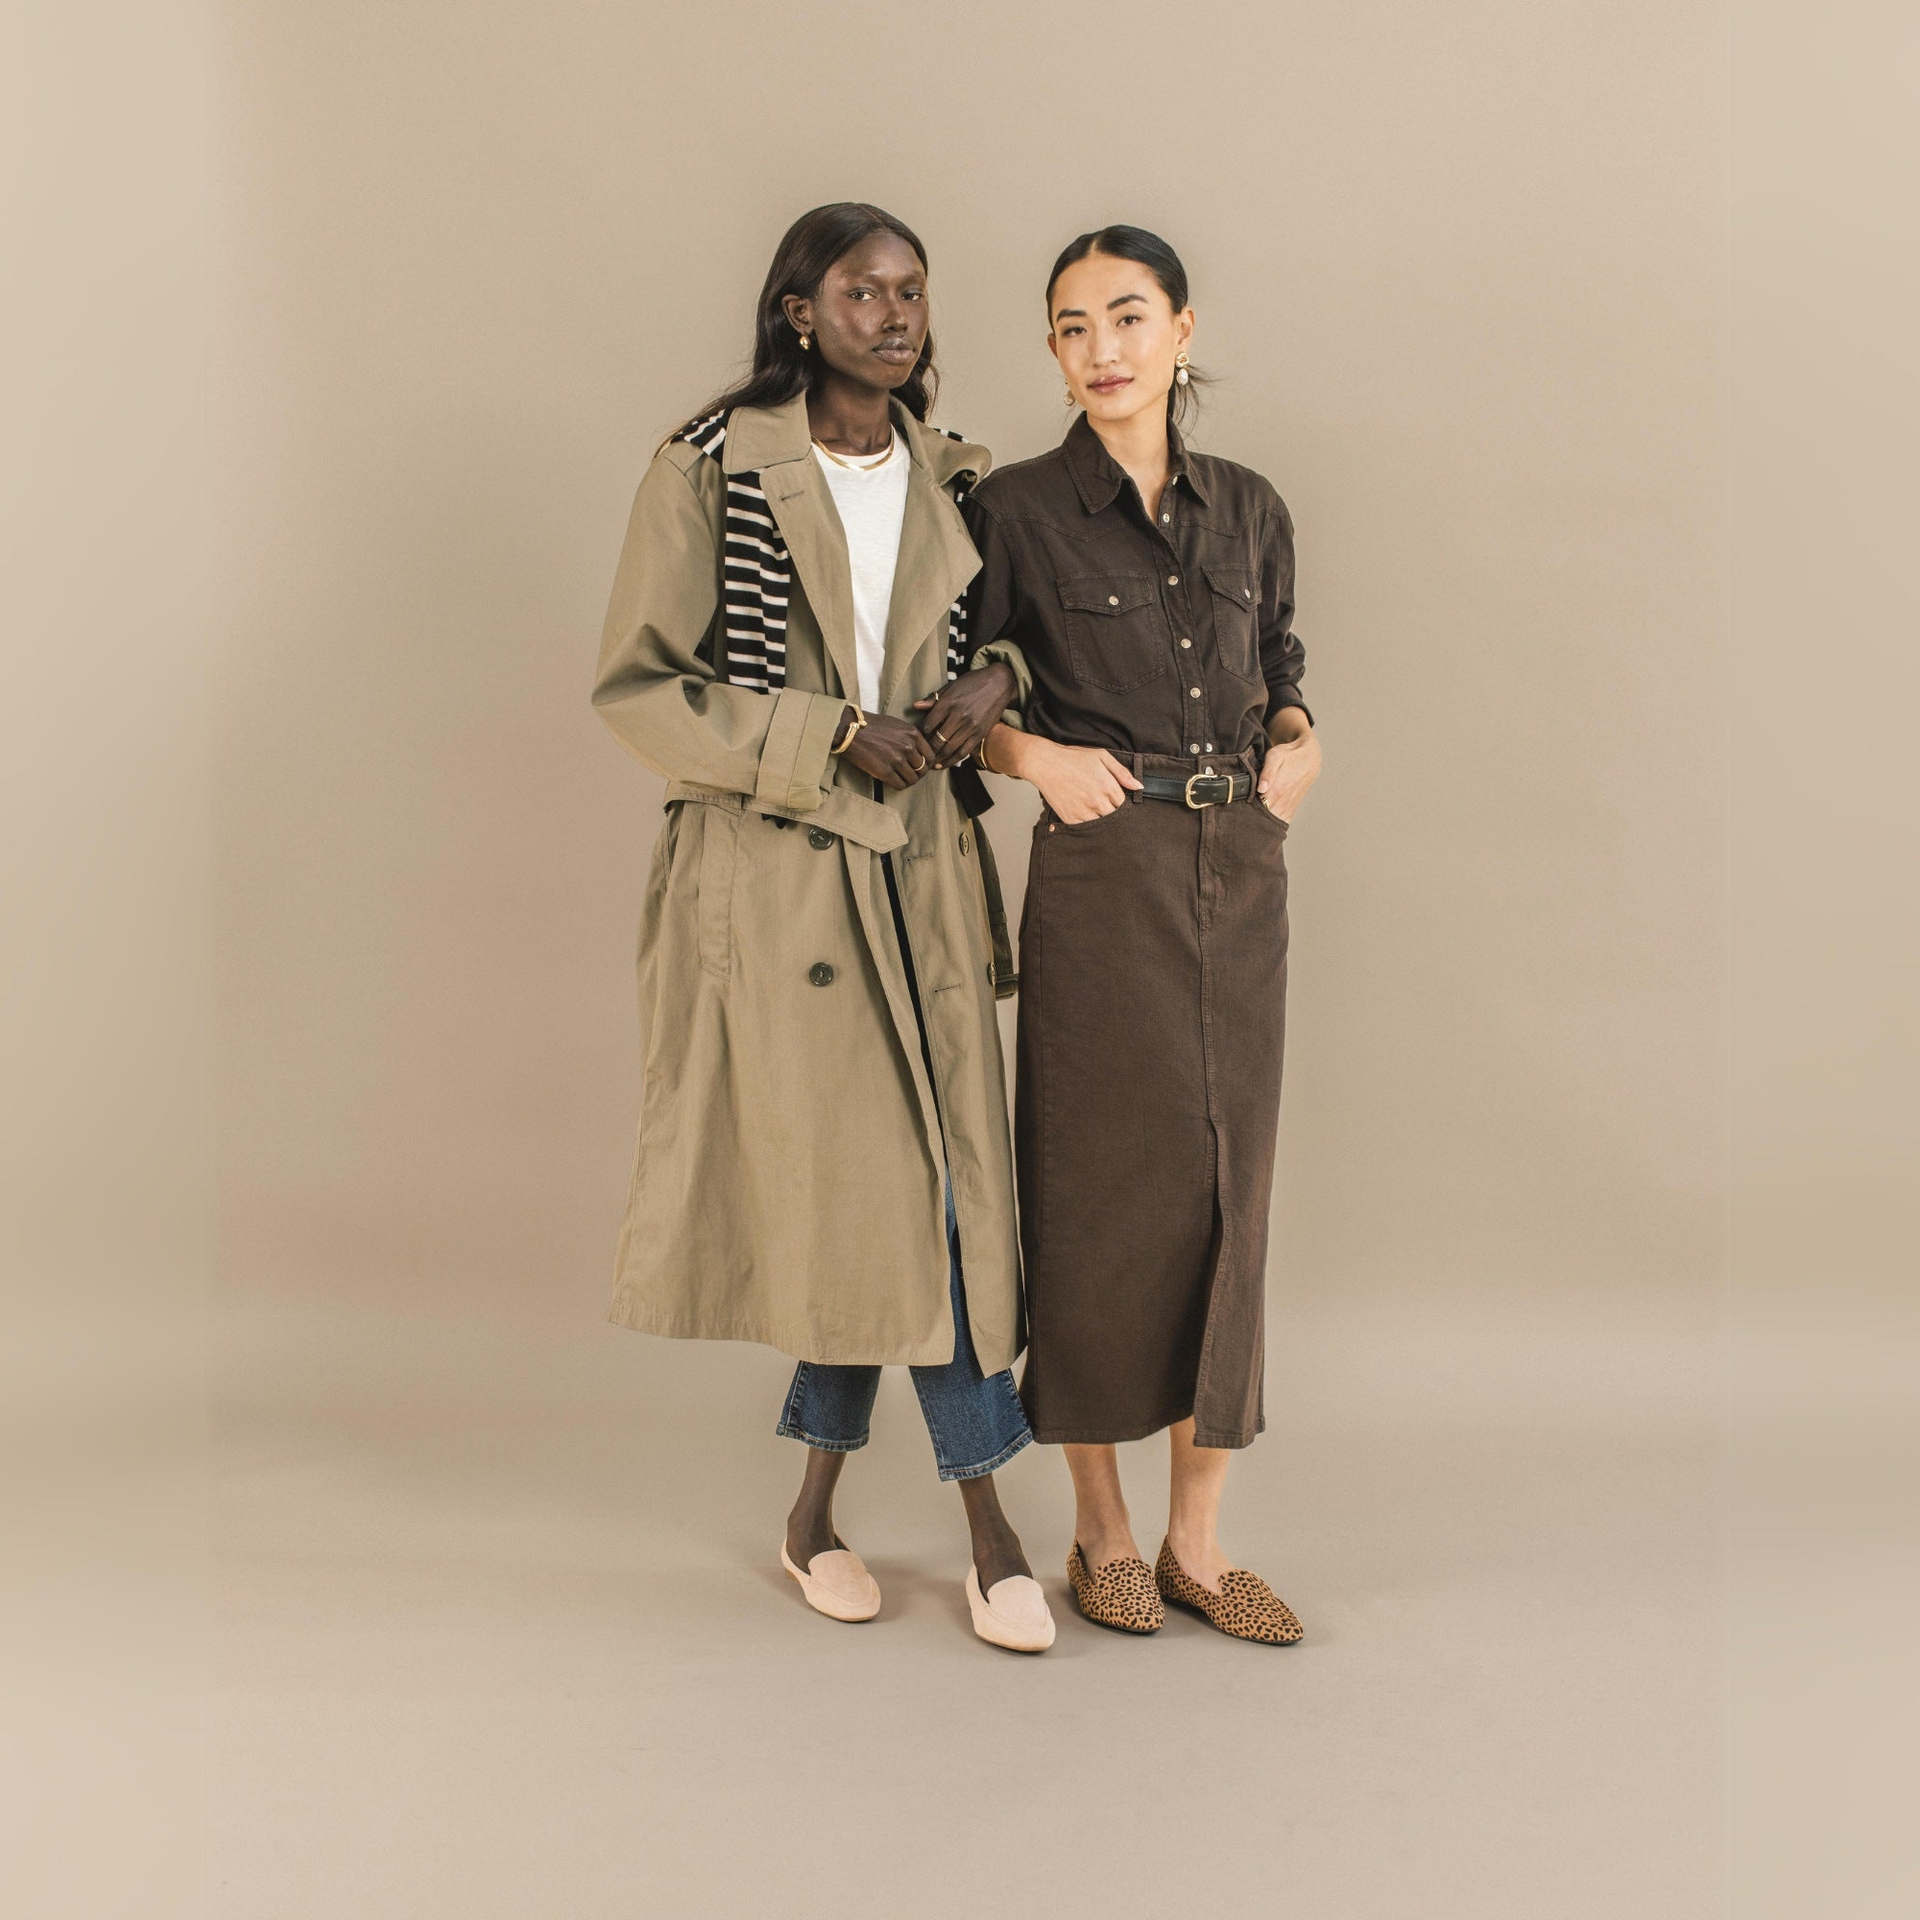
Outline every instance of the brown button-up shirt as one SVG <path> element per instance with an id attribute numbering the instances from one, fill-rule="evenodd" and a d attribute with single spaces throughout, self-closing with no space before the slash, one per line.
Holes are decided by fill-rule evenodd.
<path id="1" fill-rule="evenodd" d="M 1125 753 L 1229 756 L 1266 743 L 1269 722 L 1283 707 L 1299 706 L 1304 647 L 1293 632 L 1294 555 L 1291 519 L 1277 491 L 1259 475 L 1232 462 L 1188 450 L 1170 427 L 1170 475 L 1155 518 L 1149 518 L 1134 481 L 1105 449 L 1083 414 L 1058 449 L 995 471 L 969 496 L 967 518 L 984 565 L 974 583 L 969 635 L 994 657 L 1003 641 L 1017 646 L 1032 684 L 1023 715 L 1027 729 L 1053 739 Z"/>

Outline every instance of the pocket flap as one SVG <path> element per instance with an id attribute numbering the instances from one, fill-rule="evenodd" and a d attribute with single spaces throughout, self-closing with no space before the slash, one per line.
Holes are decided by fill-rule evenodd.
<path id="1" fill-rule="evenodd" d="M 1071 610 L 1110 615 L 1135 610 L 1150 603 L 1154 595 L 1153 576 L 1096 574 L 1062 578 L 1057 585 L 1063 606 Z"/>
<path id="2" fill-rule="evenodd" d="M 1258 585 L 1252 570 L 1246 567 L 1208 562 L 1204 567 L 1206 577 L 1214 590 L 1244 607 L 1251 608 L 1257 603 Z"/>

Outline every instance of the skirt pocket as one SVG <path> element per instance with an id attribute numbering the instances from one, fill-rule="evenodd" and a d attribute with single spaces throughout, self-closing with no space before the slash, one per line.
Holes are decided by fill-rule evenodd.
<path id="1" fill-rule="evenodd" d="M 1081 823 L 1068 823 L 1061 819 L 1044 803 L 1035 829 L 1036 837 L 1044 837 L 1056 832 L 1076 836 L 1096 834 L 1109 827 L 1117 819 L 1128 812 L 1135 802 L 1124 801 L 1111 812 Z"/>
<path id="2" fill-rule="evenodd" d="M 1271 827 L 1277 830 L 1284 838 L 1290 831 L 1290 822 L 1270 809 L 1256 791 L 1251 802 L 1252 809 Z"/>

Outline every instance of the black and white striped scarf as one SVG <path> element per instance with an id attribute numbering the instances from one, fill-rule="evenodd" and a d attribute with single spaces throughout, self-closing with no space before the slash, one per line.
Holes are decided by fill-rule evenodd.
<path id="1" fill-rule="evenodd" d="M 786 680 L 786 630 L 793 571 L 792 562 L 756 472 L 726 474 L 722 569 L 722 646 L 717 664 L 725 681 L 763 692 L 780 692 Z M 726 439 L 728 415 L 716 414 L 687 424 L 670 436 L 718 461 Z M 947 678 L 955 677 L 966 665 L 967 607 L 964 592 L 949 608 Z M 973 476 L 963 473 L 948 484 L 957 502 L 972 486 Z M 941 429 L 951 440 L 963 436 Z"/>

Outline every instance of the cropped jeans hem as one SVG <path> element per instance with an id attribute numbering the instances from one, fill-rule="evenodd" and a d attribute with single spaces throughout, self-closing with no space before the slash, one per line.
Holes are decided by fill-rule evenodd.
<path id="1" fill-rule="evenodd" d="M 988 1476 L 1004 1465 L 1025 1448 L 1033 1443 L 1034 1437 L 1029 1430 L 1013 1438 L 998 1455 L 979 1465 L 963 1468 L 939 1467 L 938 1478 L 943 1482 L 964 1480 Z"/>
<path id="2" fill-rule="evenodd" d="M 950 1187 L 946 1197 L 950 1302 L 955 1333 L 954 1354 L 946 1364 L 909 1367 L 933 1452 L 941 1481 L 966 1480 L 991 1474 L 1034 1440 L 1009 1369 L 985 1377 L 979 1368 L 968 1322 L 957 1229 Z M 799 1361 L 775 1432 L 820 1451 L 848 1453 L 866 1446 L 881 1373 L 879 1366 L 850 1366 Z"/>

